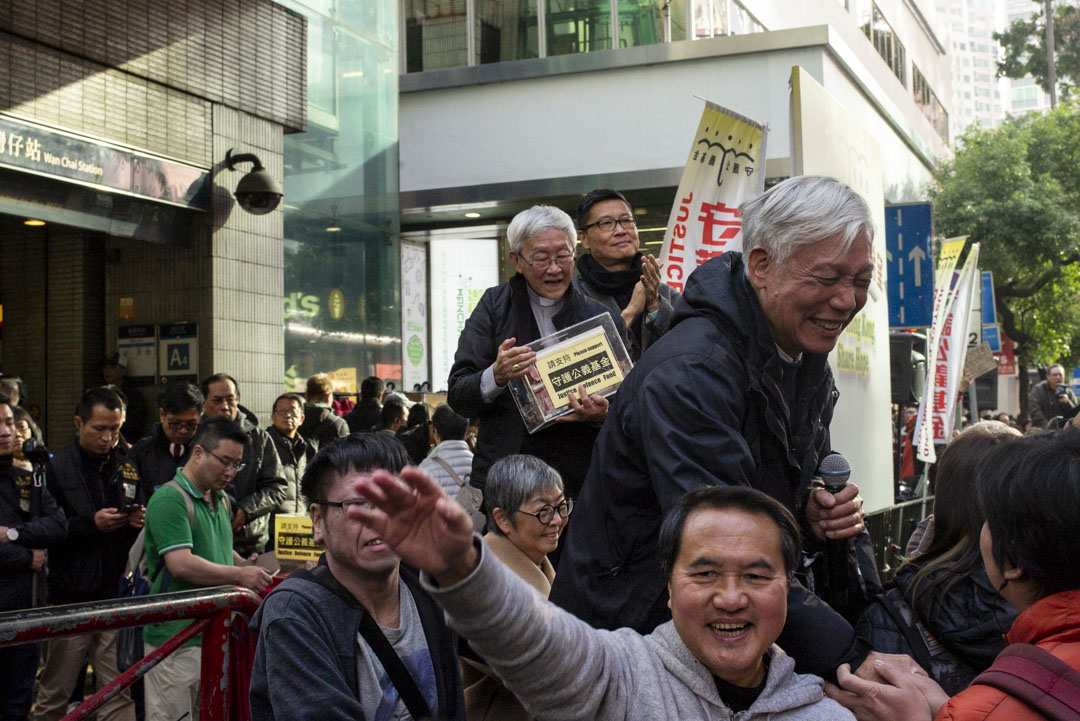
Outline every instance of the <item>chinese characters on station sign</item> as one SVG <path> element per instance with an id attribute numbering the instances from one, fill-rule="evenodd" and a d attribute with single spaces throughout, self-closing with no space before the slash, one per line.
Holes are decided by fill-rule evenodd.
<path id="1" fill-rule="evenodd" d="M 0 166 L 65 180 L 180 206 L 202 209 L 209 208 L 209 194 L 203 191 L 207 186 L 209 174 L 201 169 L 166 159 L 154 157 L 108 144 L 0 115 Z"/>

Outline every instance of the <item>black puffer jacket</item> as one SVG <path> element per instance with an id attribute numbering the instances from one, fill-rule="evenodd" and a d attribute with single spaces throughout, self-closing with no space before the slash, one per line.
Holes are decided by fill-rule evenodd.
<path id="1" fill-rule="evenodd" d="M 940 577 L 924 580 L 917 589 L 918 595 L 912 598 L 913 579 L 921 567 L 916 563 L 907 563 L 899 569 L 887 597 L 878 599 L 865 610 L 855 626 L 857 635 L 876 651 L 908 654 L 921 661 L 927 653 L 930 661 L 927 671 L 949 695 L 954 695 L 968 686 L 974 677 L 989 667 L 995 658 L 1005 647 L 1004 635 L 1016 618 L 1017 611 L 994 590 L 984 570 L 980 569 L 970 577 L 958 582 L 943 593 L 944 585 Z M 904 626 L 929 634 L 934 642 L 914 649 L 893 614 L 899 611 Z M 920 636 L 912 635 L 916 642 Z"/>
<path id="2" fill-rule="evenodd" d="M 308 510 L 300 492 L 300 483 L 308 463 L 318 450 L 318 445 L 299 435 L 294 439 L 287 438 L 276 427 L 272 426 L 266 432 L 273 442 L 281 464 L 282 472 L 286 481 L 286 494 L 275 509 L 275 513 L 304 513 Z"/>
<path id="3" fill-rule="evenodd" d="M 522 346 L 541 337 L 531 309 L 526 278 L 518 273 L 506 283 L 487 289 L 467 321 L 461 334 L 449 378 L 447 402 L 456 413 L 468 418 L 479 418 L 479 431 L 470 481 L 471 485 L 483 490 L 488 469 L 495 461 L 510 454 L 527 453 L 541 458 L 561 473 L 568 496 L 575 497 L 585 476 L 597 431 L 593 424 L 572 422 L 554 424 L 532 435 L 528 433 L 509 390 L 505 389 L 490 403 L 485 403 L 481 394 L 481 375 L 496 359 L 499 344 L 508 338 L 516 337 L 516 346 Z M 555 329 L 562 329 L 606 312 L 605 307 L 583 296 L 571 286 L 563 296 L 565 302 L 553 319 Z M 626 332 L 621 318 L 616 312 L 613 317 L 620 336 Z"/>
<path id="4" fill-rule="evenodd" d="M 349 427 L 344 418 L 338 416 L 333 409 L 325 405 L 306 402 L 304 406 L 304 420 L 299 429 L 301 435 L 314 442 L 318 448 L 327 445 L 335 439 L 349 435 Z"/>
<path id="5" fill-rule="evenodd" d="M 138 533 L 137 529 L 127 526 L 108 533 L 101 532 L 94 523 L 94 515 L 99 509 L 121 507 L 125 484 L 139 485 L 138 475 L 133 466 L 114 450 L 102 457 L 85 452 L 76 437 L 50 461 L 47 471 L 47 488 L 66 515 L 68 526 L 66 540 L 49 555 L 49 598 L 53 605 L 114 598 L 127 561 L 127 554 Z"/>
<path id="6" fill-rule="evenodd" d="M 32 607 L 32 587 L 34 573 L 31 569 L 33 549 L 47 549 L 59 546 L 66 536 L 67 522 L 63 512 L 45 487 L 34 488 L 31 472 L 13 467 L 10 456 L 0 459 L 0 525 L 18 530 L 19 536 L 16 541 L 0 543 L 0 612 Z"/>
<path id="7" fill-rule="evenodd" d="M 247 522 L 234 537 L 234 548 L 242 556 L 246 557 L 254 552 L 263 552 L 269 539 L 269 515 L 287 495 L 287 485 L 278 455 L 273 442 L 267 432 L 251 423 L 248 416 L 241 414 L 237 419 L 241 428 L 249 437 L 249 443 L 244 452 L 243 461 L 246 467 L 237 474 L 226 488 L 234 513 L 241 509 L 247 514 Z"/>
<path id="8" fill-rule="evenodd" d="M 629 626 L 645 634 L 668 618 L 666 583 L 656 546 L 664 512 L 687 493 L 707 485 L 733 484 L 757 488 L 781 502 L 802 520 L 810 481 L 819 459 L 828 449 L 828 429 L 837 395 L 825 355 L 804 354 L 795 379 L 797 403 L 791 409 L 785 399 L 781 361 L 766 318 L 744 273 L 741 253 L 728 253 L 699 266 L 690 277 L 668 332 L 649 347 L 621 387 L 601 432 L 590 471 L 572 519 L 550 600 L 601 629 Z M 798 584 L 792 584 L 787 625 L 778 642 L 797 662 L 797 671 L 831 677 L 837 665 L 857 658 L 858 651 L 850 624 Z"/>

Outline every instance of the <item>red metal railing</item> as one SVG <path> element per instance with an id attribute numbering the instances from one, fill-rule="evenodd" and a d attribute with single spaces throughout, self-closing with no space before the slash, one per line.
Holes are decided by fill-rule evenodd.
<path id="1" fill-rule="evenodd" d="M 0 647 L 88 633 L 114 630 L 176 620 L 191 619 L 195 621 L 104 687 L 61 720 L 74 721 L 86 718 L 108 700 L 143 676 L 163 659 L 197 634 L 202 633 L 201 688 L 200 718 L 204 721 L 227 721 L 229 709 L 230 636 L 233 612 L 253 615 L 261 600 L 257 594 L 241 587 L 223 586 L 192 591 L 47 607 L 0 613 Z"/>

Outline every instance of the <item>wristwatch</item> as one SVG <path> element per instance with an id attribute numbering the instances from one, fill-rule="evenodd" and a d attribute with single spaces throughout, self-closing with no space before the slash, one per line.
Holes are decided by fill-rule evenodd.
<path id="1" fill-rule="evenodd" d="M 17 528 L 9 527 L 6 534 L 8 541 L 14 542 L 18 540 L 20 534 Z"/>

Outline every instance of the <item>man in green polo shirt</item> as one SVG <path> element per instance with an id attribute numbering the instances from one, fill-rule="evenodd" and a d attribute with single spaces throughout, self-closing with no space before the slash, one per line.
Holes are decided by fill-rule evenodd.
<path id="1" fill-rule="evenodd" d="M 236 565 L 229 508 L 224 489 L 243 467 L 242 458 L 249 436 L 235 423 L 223 418 L 204 421 L 193 441 L 189 459 L 170 484 L 163 485 L 151 498 L 147 510 L 145 545 L 148 571 L 154 594 L 233 584 L 262 592 L 272 579 L 262 567 Z M 201 659 L 201 637 L 197 636 L 166 658 L 147 674 L 145 692 L 146 721 L 174 721 L 190 712 L 190 718 L 197 718 Z M 145 653 L 149 654 L 192 621 L 175 621 L 147 626 L 144 630 Z M 194 513 L 192 520 L 184 494 L 189 496 Z"/>

